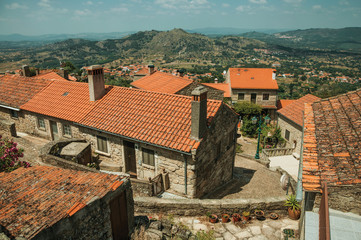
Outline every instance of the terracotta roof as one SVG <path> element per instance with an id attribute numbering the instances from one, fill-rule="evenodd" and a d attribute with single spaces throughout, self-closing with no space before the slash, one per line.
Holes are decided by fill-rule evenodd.
<path id="1" fill-rule="evenodd" d="M 146 67 L 139 69 L 138 71 L 134 72 L 134 75 L 148 75 L 149 73 L 149 69 Z"/>
<path id="2" fill-rule="evenodd" d="M 277 101 L 277 110 L 281 110 L 279 109 L 283 108 L 287 106 L 297 100 L 282 99 L 281 99 Z"/>
<path id="3" fill-rule="evenodd" d="M 167 94 L 120 87 L 114 87 L 96 106 L 89 114 L 80 121 L 80 124 L 131 138 L 177 150 L 188 152 L 195 147 L 196 141 L 190 138 L 191 126 L 191 97 L 179 95 Z M 222 103 L 221 101 L 207 99 L 208 111 L 207 117 L 210 119 L 216 114 Z"/>
<path id="4" fill-rule="evenodd" d="M 361 184 L 361 150 L 360 146 L 361 140 L 361 88 L 359 90 L 316 102 L 312 104 L 306 104 L 305 109 L 305 128 L 304 141 L 303 164 L 303 186 L 306 191 L 320 191 L 322 182 L 327 182 L 329 186 L 338 186 L 354 184 Z"/>
<path id="5" fill-rule="evenodd" d="M 311 94 L 307 94 L 283 108 L 277 111 L 280 114 L 291 120 L 300 126 L 304 125 L 303 124 L 303 118 L 304 104 L 307 103 L 312 103 L 321 99 Z"/>
<path id="6" fill-rule="evenodd" d="M 59 80 L 66 81 L 68 80 L 64 78 L 57 74 L 56 72 L 52 71 L 51 72 L 43 73 L 33 77 L 36 78 L 43 79 L 52 80 Z"/>
<path id="7" fill-rule="evenodd" d="M 203 85 L 214 88 L 220 90 L 224 92 L 224 97 L 231 97 L 231 93 L 229 84 L 227 83 L 202 83 L 202 85 Z"/>
<path id="8" fill-rule="evenodd" d="M 52 81 L 41 79 L 30 77 L 24 77 L 16 75 L 5 75 L 0 77 L 0 87 L 1 91 L 0 98 L 0 104 L 6 105 L 12 107 L 19 108 L 20 106 L 28 101 L 35 95 L 51 83 Z"/>
<path id="9" fill-rule="evenodd" d="M 271 89 L 278 90 L 277 80 L 272 79 L 272 75 L 275 70 L 270 68 L 229 68 L 229 72 L 231 87 L 233 89 Z"/>
<path id="10" fill-rule="evenodd" d="M 29 101 L 20 107 L 21 109 L 45 115 L 70 121 L 77 122 L 82 118 L 95 106 L 97 102 L 91 102 L 89 99 L 89 89 L 87 83 L 64 81 L 55 81 L 45 89 L 36 95 Z"/>
<path id="11" fill-rule="evenodd" d="M 131 85 L 137 88 L 150 91 L 153 91 L 165 93 L 176 93 L 187 86 L 191 84 L 193 81 L 189 79 L 181 77 L 174 76 L 174 75 L 162 72 L 154 72 L 154 73 L 148 76 L 146 76 L 135 81 L 131 83 Z"/>
<path id="12" fill-rule="evenodd" d="M 62 219 L 72 215 L 84 207 L 95 198 L 102 198 L 109 192 L 113 191 L 119 187 L 123 181 L 119 176 L 101 173 L 85 172 L 45 166 L 36 166 L 28 168 L 21 168 L 9 173 L 2 172 L 0 175 L 1 197 L 0 202 L 0 225 L 4 227 L 15 237 L 22 237 L 29 239 L 37 235 L 40 231 L 53 225 Z"/>

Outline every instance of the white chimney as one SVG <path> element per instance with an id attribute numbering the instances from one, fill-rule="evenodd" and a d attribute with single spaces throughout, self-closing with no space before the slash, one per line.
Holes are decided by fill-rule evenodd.
<path id="1" fill-rule="evenodd" d="M 277 71 L 273 70 L 272 75 L 272 79 L 275 80 L 276 78 L 276 72 Z"/>

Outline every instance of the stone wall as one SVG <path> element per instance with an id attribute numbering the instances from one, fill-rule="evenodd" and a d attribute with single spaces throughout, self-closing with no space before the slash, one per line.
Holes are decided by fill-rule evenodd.
<path id="1" fill-rule="evenodd" d="M 9 120 L 7 120 L 0 118 L 0 135 L 4 138 L 8 138 L 15 137 L 17 136 L 16 131 L 15 123 L 13 121 Z"/>
<path id="2" fill-rule="evenodd" d="M 242 101 L 246 101 L 251 102 L 251 96 L 252 92 L 257 94 L 256 100 L 256 104 L 260 105 L 261 106 L 272 106 L 276 107 L 277 105 L 277 91 L 275 90 L 269 90 L 263 89 L 265 90 L 253 89 L 249 89 L 251 90 L 245 89 L 232 89 L 231 92 L 231 100 L 236 102 L 239 101 L 238 98 L 238 93 L 244 93 L 244 100 Z M 263 94 L 269 94 L 269 100 L 263 100 Z"/>
<path id="3" fill-rule="evenodd" d="M 232 179 L 235 156 L 236 130 L 236 125 L 238 122 L 238 116 L 226 105 L 222 104 L 219 110 L 208 129 L 207 133 L 204 137 L 195 153 L 195 158 L 196 166 L 195 192 L 193 197 L 199 198 L 206 194 L 212 192 L 217 187 L 226 183 Z"/>
<path id="4" fill-rule="evenodd" d="M 338 186 L 336 187 L 332 186 L 328 186 L 328 191 L 329 193 L 328 198 L 329 208 L 345 212 L 351 212 L 356 214 L 361 215 L 361 186 L 359 183 L 358 185 L 342 186 Z M 321 200 L 321 194 L 317 192 L 315 200 L 314 207 L 319 208 Z"/>
<path id="5" fill-rule="evenodd" d="M 208 99 L 223 100 L 224 92 L 220 90 L 204 85 L 196 81 L 194 81 L 194 82 L 177 92 L 176 94 L 184 95 L 188 96 L 192 96 L 191 92 L 197 87 L 200 86 L 202 86 L 206 88 L 208 92 L 207 93 L 207 97 Z"/>
<path id="6" fill-rule="evenodd" d="M 275 212 L 282 215 L 287 215 L 287 209 L 284 205 L 287 196 L 283 197 L 259 199 L 219 199 L 215 200 L 205 199 L 164 199 L 148 197 L 138 197 L 134 198 L 135 212 L 138 215 L 145 215 L 157 213 L 165 213 L 169 215 L 184 216 L 205 216 L 207 212 L 218 215 L 225 213 L 248 211 L 252 211 L 256 209 L 260 209 L 266 212 Z"/>
<path id="7" fill-rule="evenodd" d="M 290 148 L 294 148 L 294 152 L 300 155 L 302 139 L 302 127 L 297 124 L 296 124 L 280 114 L 278 114 L 278 125 L 281 129 L 281 136 L 286 139 L 285 136 L 286 129 L 290 132 L 290 136 L 289 140 L 286 140 L 287 144 L 286 143 L 286 147 Z"/>
<path id="8" fill-rule="evenodd" d="M 112 239 L 112 231 L 110 219 L 110 211 L 109 202 L 113 199 L 121 194 L 125 191 L 126 194 L 128 218 L 129 236 L 130 237 L 133 231 L 134 221 L 134 204 L 132 196 L 131 184 L 129 180 L 124 180 L 124 182 L 115 192 L 110 192 L 100 199 L 96 199 L 89 203 L 83 208 L 73 215 L 64 218 L 52 226 L 44 230 L 35 236 L 34 239 L 44 240 L 47 239 L 96 239 Z"/>

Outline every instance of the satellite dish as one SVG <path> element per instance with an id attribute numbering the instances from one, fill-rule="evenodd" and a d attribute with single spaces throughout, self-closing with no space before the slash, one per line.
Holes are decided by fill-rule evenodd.
<path id="1" fill-rule="evenodd" d="M 289 180 L 289 176 L 285 174 L 283 174 L 280 179 L 281 186 L 284 191 L 285 189 L 286 191 L 287 187 Z"/>

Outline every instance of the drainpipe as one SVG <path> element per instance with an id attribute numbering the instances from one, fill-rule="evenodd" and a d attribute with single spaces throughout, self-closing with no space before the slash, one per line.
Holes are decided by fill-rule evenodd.
<path id="1" fill-rule="evenodd" d="M 185 186 L 185 195 L 187 195 L 187 159 L 185 155 L 183 154 L 180 155 L 183 156 L 184 160 L 184 170 Z"/>
<path id="2" fill-rule="evenodd" d="M 305 128 L 304 123 L 304 110 L 303 112 L 303 121 L 302 134 L 302 138 L 300 151 L 300 155 L 299 166 L 298 175 L 296 191 L 296 199 L 297 201 L 301 201 L 303 196 L 302 186 L 302 182 L 303 166 L 303 154 L 304 136 L 304 132 Z"/>

